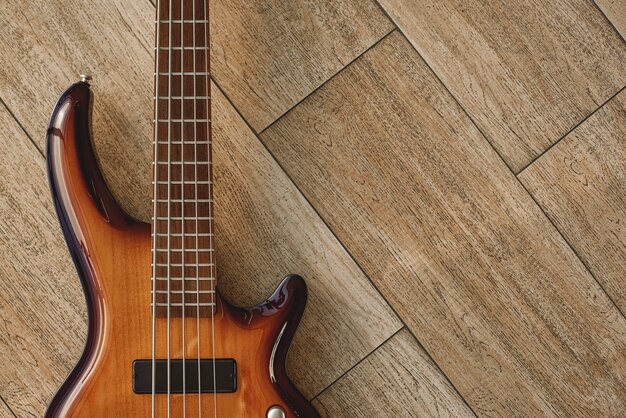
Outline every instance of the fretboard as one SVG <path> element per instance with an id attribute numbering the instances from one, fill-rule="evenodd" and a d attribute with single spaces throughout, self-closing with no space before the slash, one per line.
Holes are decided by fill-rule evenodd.
<path id="1" fill-rule="evenodd" d="M 152 298 L 158 316 L 208 316 L 213 312 L 215 281 L 215 262 L 213 240 L 210 85 L 208 0 L 157 0 L 155 68 L 154 190 L 154 213 L 152 225 L 153 241 L 153 288 L 156 293 Z"/>

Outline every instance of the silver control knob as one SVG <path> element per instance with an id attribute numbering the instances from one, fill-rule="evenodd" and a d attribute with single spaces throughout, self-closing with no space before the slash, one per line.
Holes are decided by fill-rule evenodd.
<path id="1" fill-rule="evenodd" d="M 272 406 L 267 412 L 267 418 L 285 418 L 286 416 L 284 410 L 279 406 Z"/>

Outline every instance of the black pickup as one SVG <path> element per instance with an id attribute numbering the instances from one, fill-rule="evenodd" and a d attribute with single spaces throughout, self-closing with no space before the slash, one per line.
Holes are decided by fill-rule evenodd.
<path id="1" fill-rule="evenodd" d="M 237 385 L 237 376 L 236 363 L 234 359 L 200 359 L 200 380 L 198 376 L 198 359 L 185 359 L 185 394 L 199 393 L 199 385 L 201 393 L 231 393 L 236 391 Z M 146 360 L 135 360 L 132 365 L 133 375 L 133 391 L 138 394 L 152 394 L 152 359 Z M 169 394 L 183 394 L 183 359 L 170 359 L 170 383 Z M 158 358 L 155 362 L 156 375 L 155 388 L 155 394 L 168 394 L 167 378 L 168 374 L 168 360 Z"/>

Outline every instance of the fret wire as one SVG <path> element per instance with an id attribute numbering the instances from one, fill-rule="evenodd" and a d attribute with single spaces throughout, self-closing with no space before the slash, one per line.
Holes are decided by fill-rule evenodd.
<path id="1" fill-rule="evenodd" d="M 161 21 L 155 21 L 155 23 L 168 24 L 173 23 L 173 24 L 188 23 L 203 23 L 201 24 L 210 23 L 206 20 L 196 21 L 187 19 L 182 21 L 179 19 L 180 20 Z"/>
<path id="2" fill-rule="evenodd" d="M 212 163 L 208 162 L 199 162 L 183 161 L 177 162 L 172 162 L 171 165 L 193 165 L 197 164 L 202 165 L 208 165 Z M 159 163 L 152 162 L 153 166 L 155 164 L 161 165 L 165 164 L 168 165 L 168 163 L 164 162 L 157 162 Z"/>
<path id="3" fill-rule="evenodd" d="M 153 123 L 157 122 L 160 123 L 172 123 L 170 122 L 179 123 L 181 122 L 186 123 L 206 123 L 211 122 L 211 119 L 159 119 L 157 120 L 153 120 Z"/>
<path id="4" fill-rule="evenodd" d="M 190 118 L 186 117 L 193 109 L 196 116 L 198 109 L 210 117 L 210 89 L 208 83 L 194 85 L 210 78 L 208 50 L 210 50 L 208 34 L 208 8 L 205 4 L 205 18 L 199 20 L 195 20 L 196 4 L 193 8 L 194 19 L 189 20 L 187 14 L 181 11 L 180 19 L 175 19 L 171 11 L 173 5 L 169 4 L 170 14 L 168 19 L 161 21 L 161 9 L 157 7 L 157 26 L 167 30 L 161 23 L 169 25 L 169 39 L 157 36 L 157 58 L 155 75 L 157 88 L 154 96 L 155 104 L 155 117 L 153 121 L 157 127 L 153 146 L 155 147 L 154 176 L 152 183 L 155 189 L 153 202 L 155 206 L 153 221 L 154 249 L 154 268 L 197 267 L 205 266 L 210 269 L 210 276 L 214 275 L 212 239 L 214 235 L 211 230 L 213 218 L 211 211 L 212 193 L 210 150 L 211 141 L 209 135 L 207 140 L 197 140 L 204 137 L 203 129 L 210 135 L 211 117 Z M 189 263 L 183 258 L 182 263 L 172 263 L 171 255 L 189 254 L 197 251 L 197 255 L 210 254 L 211 263 Z M 193 35 L 194 41 L 193 46 L 185 43 L 191 26 L 184 27 L 184 23 L 195 24 L 205 24 L 205 40 L 196 44 L 197 33 L 194 26 Z M 192 202 L 196 203 L 195 211 L 199 210 L 197 204 L 209 204 L 209 216 L 187 216 L 187 211 L 195 209 L 183 206 Z M 183 248 L 190 245 L 184 240 L 188 237 L 197 239 L 202 237 L 210 240 L 210 249 L 194 248 Z M 173 123 L 181 123 L 180 129 L 185 131 L 193 124 L 194 138 L 190 141 L 186 138 L 175 140 L 176 133 L 171 130 L 179 128 Z M 209 232 L 187 233 L 193 225 L 185 222 L 195 222 L 197 228 L 199 223 L 209 221 Z M 167 101 L 168 117 L 164 118 L 159 115 L 163 100 Z M 194 86 L 193 94 L 187 96 L 191 86 L 184 77 L 193 77 Z M 166 162 L 159 160 L 157 150 L 168 153 Z M 205 148 L 196 147 L 208 146 L 209 161 L 198 160 L 198 157 L 206 155 Z M 159 95 L 158 91 L 159 85 L 164 86 L 165 80 L 168 80 L 168 89 Z M 157 248 L 164 238 L 168 239 L 167 250 Z M 205 59 L 194 53 L 193 55 L 185 54 L 184 51 L 205 52 Z M 209 173 L 208 180 L 197 180 L 206 176 L 197 169 L 207 169 Z M 164 211 L 163 204 L 168 204 L 168 216 L 156 216 Z M 178 81 L 181 85 L 180 94 L 171 96 L 174 88 L 178 87 Z M 195 178 L 186 168 L 191 165 L 195 168 Z M 206 63 L 206 69 L 197 67 L 196 61 Z M 194 160 L 186 160 L 192 156 L 189 146 L 194 146 Z M 170 241 L 172 237 L 183 238 L 181 242 Z M 168 124 L 167 139 L 161 139 L 166 135 L 164 123 Z M 197 88 L 206 88 L 206 94 L 199 92 Z M 180 106 L 180 117 L 176 119 L 176 112 Z M 159 60 L 159 51 L 163 52 L 163 60 Z M 208 103 L 197 104 L 197 100 L 204 100 Z M 164 188 L 159 189 L 158 186 L 167 186 L 167 196 Z M 185 188 L 190 186 L 195 187 L 195 197 L 194 191 Z M 169 280 L 173 279 L 172 272 L 168 271 Z M 164 171 L 166 164 L 169 168 L 167 175 Z M 181 171 L 180 178 L 176 172 L 179 167 Z M 208 192 L 200 187 L 208 185 Z M 180 30 L 180 45 L 178 38 L 177 30 Z M 168 69 L 163 71 L 166 60 Z M 167 145 L 167 150 L 158 147 Z M 173 212 L 182 216 L 172 216 Z M 174 188 L 171 186 L 180 187 L 180 191 Z M 157 280 L 155 272 L 152 279 Z M 173 26 L 181 23 L 180 28 Z M 164 253 L 168 253 L 166 262 Z M 164 228 L 167 221 L 167 232 Z M 161 238 L 158 244 L 156 238 Z M 161 204 L 158 212 L 157 206 Z M 180 80 L 174 78 L 180 76 Z M 207 192 L 209 197 L 205 198 Z"/>
<path id="5" fill-rule="evenodd" d="M 203 47 L 205 46 L 199 47 L 198 46 L 192 47 L 174 47 L 176 46 L 170 47 L 165 46 L 161 47 L 155 48 L 155 50 L 168 51 L 168 52 L 172 51 L 189 50 L 200 51 L 204 51 L 208 50 L 208 47 Z"/>
<path id="6" fill-rule="evenodd" d="M 176 203 L 209 203 L 213 201 L 210 199 L 196 199 L 190 200 L 174 199 L 176 200 L 172 200 L 169 202 Z M 168 203 L 168 201 L 167 200 L 157 199 L 157 203 Z"/>
<path id="7" fill-rule="evenodd" d="M 192 293 L 209 294 L 214 293 L 214 290 L 204 289 L 185 289 L 184 293 Z M 183 290 L 171 290 L 172 295 L 173 294 L 183 294 Z M 164 294 L 168 291 L 164 290 L 156 290 L 157 294 Z M 195 302 L 191 302 L 189 303 L 194 303 L 195 305 Z M 152 290 L 151 293 L 153 292 Z"/>
<path id="8" fill-rule="evenodd" d="M 160 252 L 167 252 L 174 253 L 191 252 L 195 252 L 199 251 L 202 253 L 208 253 L 213 252 L 213 249 L 204 249 L 200 250 L 196 249 L 158 249 L 155 251 Z"/>
<path id="9" fill-rule="evenodd" d="M 178 72 L 168 73 L 158 72 L 160 73 L 155 73 L 152 75 L 169 76 L 196 76 L 198 75 L 209 76 L 212 75 L 208 72 L 195 72 L 197 73 L 191 72 Z M 194 96 L 183 96 L 187 98 Z"/>
<path id="10" fill-rule="evenodd" d="M 184 181 L 186 182 L 180 181 L 172 181 L 170 182 L 158 181 L 157 184 L 165 185 L 170 184 L 178 185 L 183 184 L 192 185 L 196 184 L 203 185 L 210 185 L 213 183 L 210 181 L 202 181 L 198 180 L 200 181 Z"/>
<path id="11" fill-rule="evenodd" d="M 194 141 L 190 140 L 188 141 L 184 140 L 186 141 L 171 141 L 170 143 L 173 145 L 210 145 L 212 141 Z M 162 143 L 159 144 L 162 145 L 166 145 L 168 144 Z M 154 140 L 152 143 L 155 144 Z"/>
<path id="12" fill-rule="evenodd" d="M 173 220 L 177 220 L 181 221 L 183 220 L 188 221 L 203 220 L 208 221 L 214 219 L 211 217 L 191 217 L 187 218 L 177 217 L 156 217 L 157 222 L 158 221 L 166 221 L 170 219 Z M 156 219 L 152 216 L 152 220 Z"/>
<path id="13" fill-rule="evenodd" d="M 186 266 L 189 267 L 210 267 L 214 266 L 213 263 L 187 263 Z M 171 266 L 172 267 L 183 267 L 183 265 L 179 263 L 172 263 L 168 264 L 164 263 L 156 263 L 156 267 L 167 267 Z"/>
<path id="14" fill-rule="evenodd" d="M 182 100 L 180 99 L 189 100 L 209 100 L 212 98 L 208 96 L 199 96 L 195 95 L 193 96 L 174 96 L 170 97 L 162 96 L 158 97 L 159 100 Z M 165 73 L 158 73 L 161 75 L 165 75 Z M 152 97 L 156 99 L 156 95 Z"/>

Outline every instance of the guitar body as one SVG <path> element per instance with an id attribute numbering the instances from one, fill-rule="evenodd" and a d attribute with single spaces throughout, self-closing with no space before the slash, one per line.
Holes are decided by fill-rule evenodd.
<path id="1" fill-rule="evenodd" d="M 285 368 L 286 353 L 306 304 L 306 286 L 299 276 L 288 276 L 267 302 L 250 310 L 233 307 L 216 294 L 215 314 L 202 317 L 154 318 L 150 303 L 152 270 L 151 265 L 151 226 L 133 219 L 124 213 L 109 191 L 99 170 L 91 139 L 90 118 L 92 95 L 87 82 L 79 82 L 68 89 L 60 99 L 53 114 L 48 134 L 47 156 L 51 190 L 64 235 L 77 268 L 86 296 L 89 320 L 87 342 L 81 358 L 48 408 L 45 417 L 135 417 L 164 416 L 179 417 L 266 417 L 271 407 L 278 406 L 287 417 L 318 417 L 317 412 L 289 381 Z M 236 366 L 236 389 L 230 393 L 155 394 L 155 415 L 151 415 L 153 395 L 135 393 L 133 387 L 133 361 L 153 358 L 153 319 L 159 331 L 156 336 L 156 358 L 167 359 L 167 334 L 161 331 L 168 320 L 170 358 L 234 359 Z M 184 323 L 186 334 L 184 348 L 181 336 Z"/>

